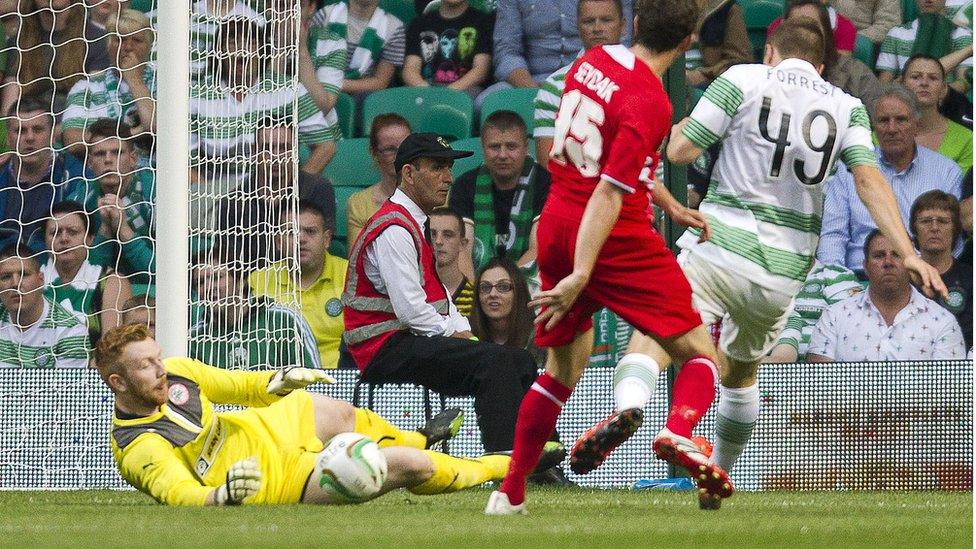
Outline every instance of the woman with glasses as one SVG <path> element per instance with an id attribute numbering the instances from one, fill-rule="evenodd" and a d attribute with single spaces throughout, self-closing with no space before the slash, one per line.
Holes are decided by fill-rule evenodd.
<path id="1" fill-rule="evenodd" d="M 502 257 L 495 257 L 489 261 L 476 277 L 475 286 L 475 307 L 470 319 L 474 335 L 483 341 L 526 349 L 531 353 L 539 364 L 544 356 L 533 344 L 533 311 L 527 306 L 530 298 L 526 279 L 517 266 L 509 259 Z"/>
<path id="2" fill-rule="evenodd" d="M 402 142 L 412 131 L 409 122 L 400 115 L 389 113 L 375 117 L 370 128 L 369 139 L 369 151 L 381 174 L 380 181 L 350 196 L 346 205 L 347 242 L 351 246 L 366 222 L 394 192 L 397 187 L 397 177 L 394 164 L 397 149 Z"/>
<path id="3" fill-rule="evenodd" d="M 919 145 L 935 151 L 955 161 L 963 172 L 969 171 L 973 163 L 973 132 L 965 127 L 947 118 L 939 112 L 939 107 L 948 95 L 947 75 L 943 66 L 939 60 L 928 55 L 918 54 L 910 58 L 906 63 L 901 76 L 902 84 L 915 94 L 921 113 L 916 141 Z"/>

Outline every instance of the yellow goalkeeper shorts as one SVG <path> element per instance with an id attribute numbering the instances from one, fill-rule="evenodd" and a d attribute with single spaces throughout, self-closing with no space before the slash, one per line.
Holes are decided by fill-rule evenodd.
<path id="1" fill-rule="evenodd" d="M 313 398 L 306 392 L 299 390 L 264 408 L 249 408 L 243 411 L 221 414 L 221 419 L 227 426 L 227 460 L 221 459 L 228 466 L 235 461 L 252 456 L 258 457 L 263 476 L 262 488 L 249 502 L 258 504 L 299 503 L 305 484 L 314 467 L 317 454 L 325 448 L 316 435 Z"/>

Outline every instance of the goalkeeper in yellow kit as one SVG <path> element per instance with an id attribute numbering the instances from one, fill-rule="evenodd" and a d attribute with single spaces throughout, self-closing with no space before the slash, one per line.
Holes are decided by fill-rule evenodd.
<path id="1" fill-rule="evenodd" d="M 301 368 L 256 372 L 220 370 L 188 358 L 161 359 L 161 350 L 144 325 L 124 325 L 104 333 L 95 350 L 95 367 L 116 398 L 110 445 L 121 475 L 128 483 L 162 503 L 176 505 L 223 505 L 245 503 L 333 503 L 330 495 L 319 486 L 317 458 L 327 441 L 340 432 L 356 431 L 377 441 L 388 463 L 388 477 L 380 493 L 403 487 L 417 494 L 448 493 L 504 477 L 511 459 L 506 455 L 486 455 L 475 459 L 457 458 L 423 448 L 456 434 L 460 416 L 434 429 L 403 432 L 373 412 L 300 389 L 313 382 L 334 382 L 324 371 Z M 557 445 L 549 448 L 545 467 L 557 464 L 565 455 L 564 449 Z M 234 404 L 247 407 L 240 411 L 215 413 L 212 404 Z"/>

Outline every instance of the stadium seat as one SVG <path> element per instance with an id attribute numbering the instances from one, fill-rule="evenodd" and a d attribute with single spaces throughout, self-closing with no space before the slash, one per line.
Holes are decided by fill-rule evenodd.
<path id="1" fill-rule="evenodd" d="M 768 28 L 775 19 L 782 16 L 784 12 L 784 2 L 773 0 L 753 0 L 740 2 L 743 8 L 745 22 L 755 60 L 760 61 L 762 57 Z"/>
<path id="2" fill-rule="evenodd" d="M 325 169 L 323 175 L 331 180 L 334 186 L 345 186 L 363 188 L 377 182 L 380 178 L 380 174 L 369 153 L 369 138 L 354 138 L 352 139 L 344 139 L 338 142 L 335 156 Z"/>
<path id="3" fill-rule="evenodd" d="M 875 66 L 874 49 L 874 44 L 865 36 L 858 34 L 856 40 L 855 46 L 853 54 L 855 58 L 860 60 L 866 65 L 873 70 Z"/>
<path id="4" fill-rule="evenodd" d="M 534 127 L 534 102 L 538 90 L 534 88 L 515 88 L 498 91 L 485 97 L 480 112 L 479 129 L 489 115 L 500 110 L 508 110 L 516 112 L 526 123 L 528 135 L 532 135 Z"/>
<path id="5" fill-rule="evenodd" d="M 349 199 L 353 194 L 362 190 L 365 186 L 339 185 L 334 185 L 336 201 L 336 210 L 335 229 L 332 242 L 330 246 L 330 253 L 342 257 L 347 257 L 349 244 L 348 239 L 346 221 L 347 203 Z"/>
<path id="6" fill-rule="evenodd" d="M 471 138 L 461 139 L 452 143 L 453 148 L 459 150 L 466 150 L 474 152 L 474 156 L 455 160 L 452 170 L 455 179 L 468 171 L 477 167 L 483 163 L 484 158 L 480 138 L 472 137 Z"/>
<path id="7" fill-rule="evenodd" d="M 699 87 L 693 87 L 689 89 L 689 106 L 688 111 L 689 113 L 694 109 L 698 102 L 704 95 L 704 90 Z"/>
<path id="8" fill-rule="evenodd" d="M 351 138 L 354 136 L 356 115 L 356 103 L 354 98 L 348 94 L 340 92 L 335 107 L 339 125 L 344 138 Z"/>
<path id="9" fill-rule="evenodd" d="M 413 0 L 381 0 L 379 4 L 382 9 L 400 19 L 403 23 L 405 27 L 416 17 L 415 5 Z"/>
<path id="10" fill-rule="evenodd" d="M 905 23 L 912 21 L 918 18 L 918 10 L 916 0 L 901 0 L 902 16 L 902 22 Z"/>
<path id="11" fill-rule="evenodd" d="M 397 113 L 405 117 L 416 131 L 439 131 L 455 139 L 462 139 L 471 136 L 471 128 L 473 117 L 473 102 L 468 94 L 442 87 L 419 88 L 415 87 L 401 87 L 386 89 L 372 93 L 365 99 L 362 109 L 362 128 L 369 128 L 375 116 L 386 113 Z"/>
<path id="12" fill-rule="evenodd" d="M 130 4 L 130 8 L 146 13 L 156 9 L 156 0 L 131 0 Z"/>
<path id="13" fill-rule="evenodd" d="M 433 132 L 443 136 L 449 140 L 465 139 L 472 135 L 471 129 L 473 116 L 471 112 L 453 105 L 432 105 L 425 113 L 422 119 L 415 126 L 415 130 L 421 132 Z"/>

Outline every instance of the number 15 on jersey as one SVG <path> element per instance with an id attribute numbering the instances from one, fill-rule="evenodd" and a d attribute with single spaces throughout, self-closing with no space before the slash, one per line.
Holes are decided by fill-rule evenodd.
<path id="1" fill-rule="evenodd" d="M 555 122 L 554 138 L 550 156 L 553 161 L 563 165 L 570 163 L 585 177 L 597 177 L 601 170 L 600 161 L 603 150 L 603 139 L 599 129 L 605 120 L 605 111 L 601 104 L 586 96 L 579 90 L 572 90 L 563 95 Z"/>

